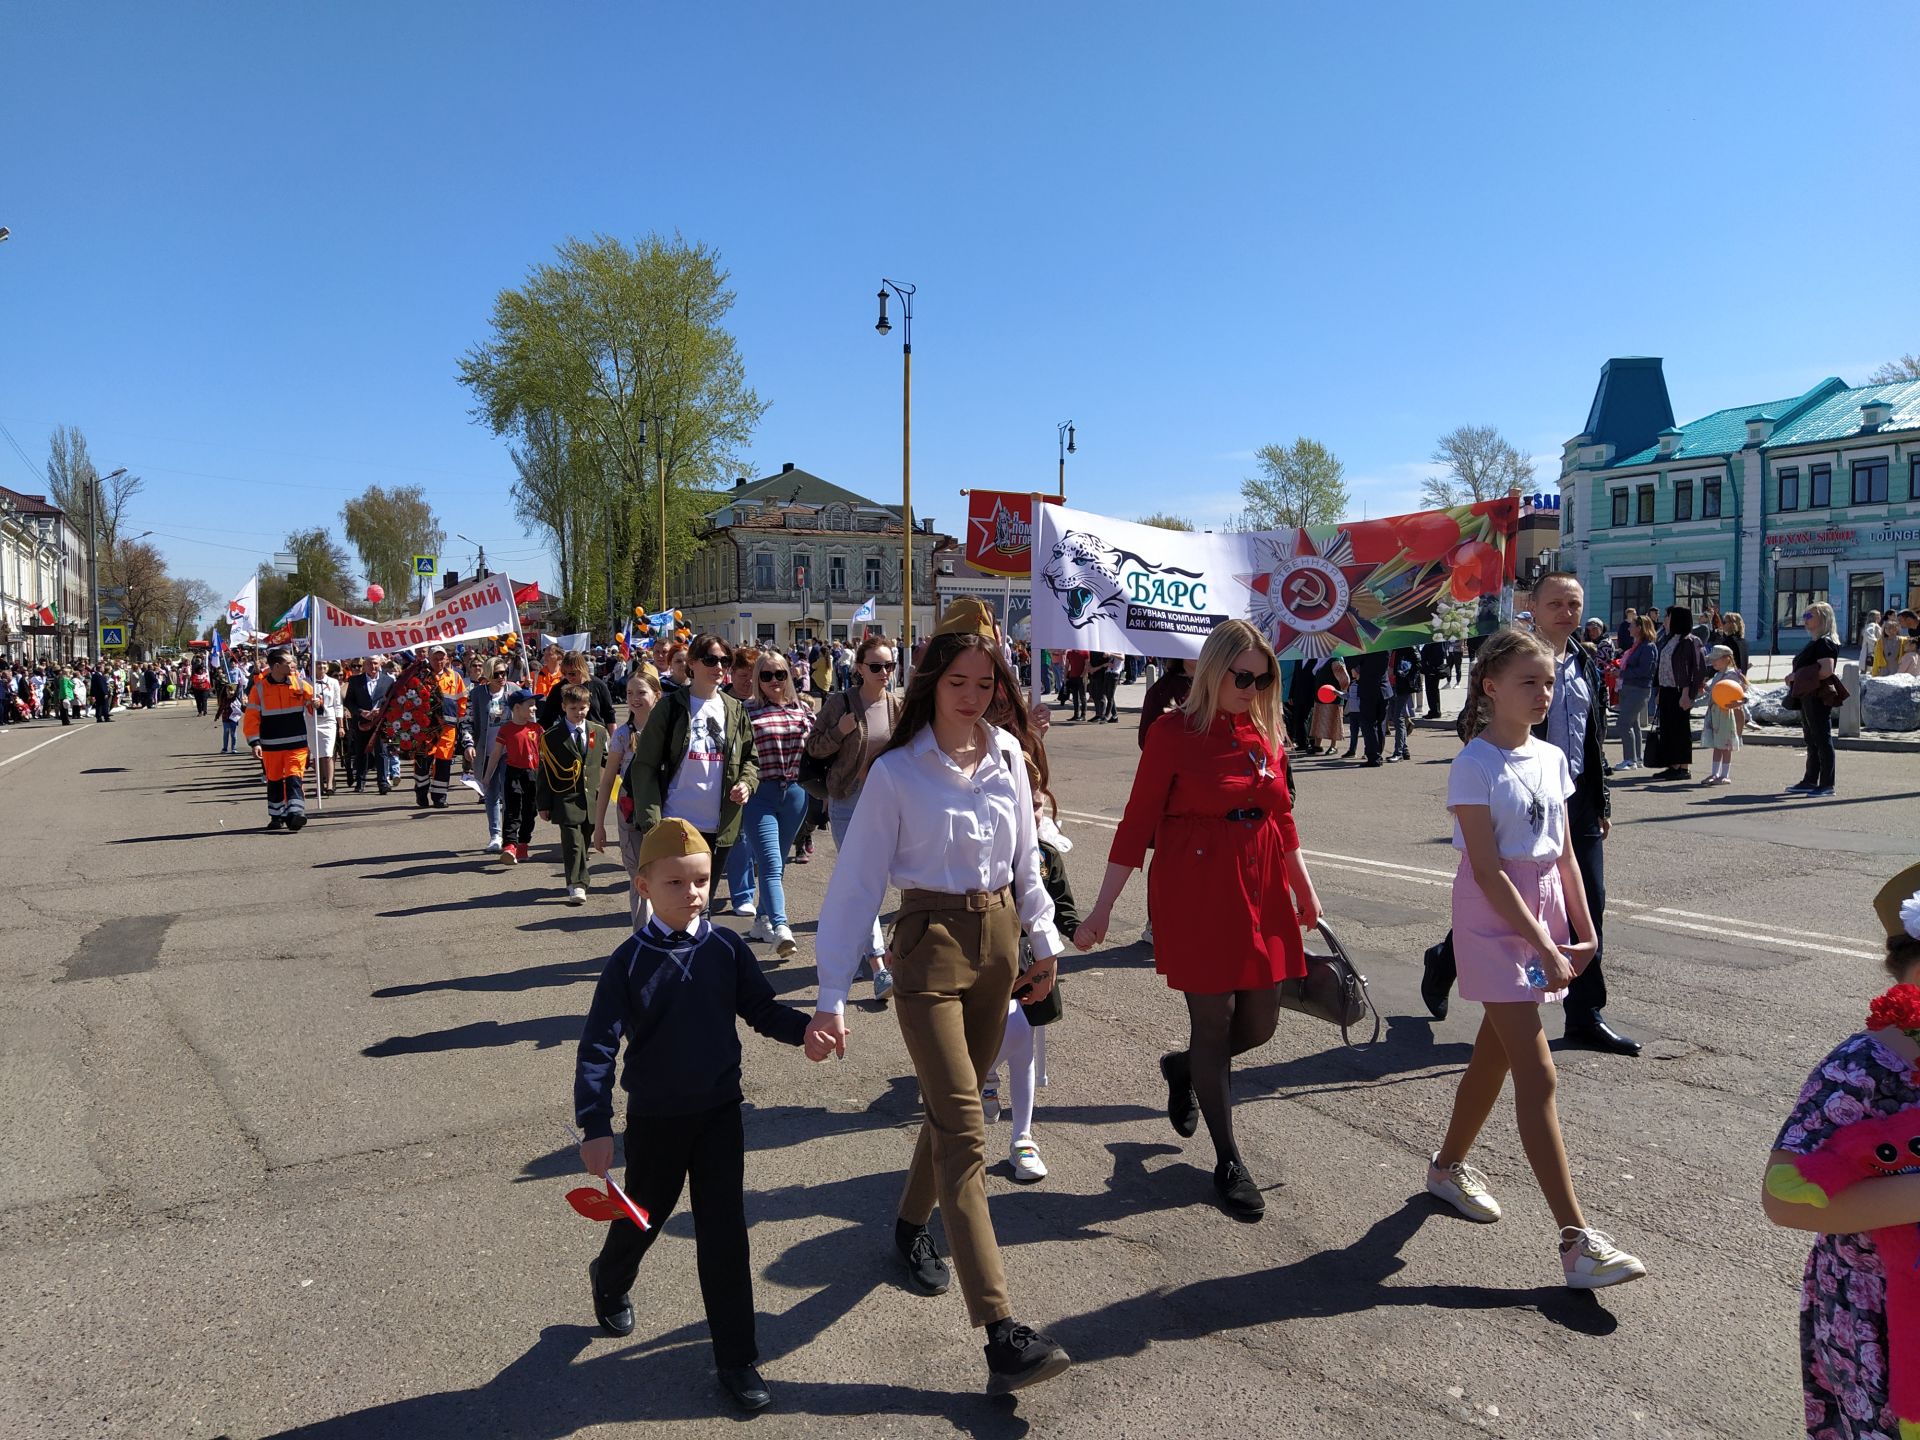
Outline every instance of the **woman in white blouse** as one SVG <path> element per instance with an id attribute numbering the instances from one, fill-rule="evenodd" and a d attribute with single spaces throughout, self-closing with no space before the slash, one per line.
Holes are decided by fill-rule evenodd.
<path id="1" fill-rule="evenodd" d="M 890 881 L 903 892 L 892 940 L 895 1014 L 917 1075 L 926 1111 L 897 1216 L 895 1239 L 912 1285 L 926 1295 L 945 1292 L 950 1276 L 925 1227 L 939 1203 L 972 1325 L 985 1328 L 989 1393 L 1003 1393 L 1053 1378 L 1071 1362 L 1049 1337 L 1014 1321 L 985 1194 L 986 1136 L 979 1089 L 1000 1048 L 1016 976 L 1035 1002 L 1050 992 L 1063 943 L 1054 926 L 1052 901 L 1043 887 L 1031 788 L 1021 750 L 1029 721 L 1018 683 L 999 654 L 991 613 L 977 600 L 961 599 L 949 610 L 916 667 L 892 738 L 868 774 L 826 897 L 816 938 L 820 993 L 809 1036 L 845 1054 L 845 1002 Z M 1018 969 L 1021 930 L 1029 937 L 1035 961 L 1023 975 Z M 1006 709 L 1006 729 L 984 718 L 997 701 Z"/>

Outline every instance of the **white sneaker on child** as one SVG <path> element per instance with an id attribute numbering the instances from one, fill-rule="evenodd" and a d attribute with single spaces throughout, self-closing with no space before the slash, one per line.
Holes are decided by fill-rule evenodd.
<path id="1" fill-rule="evenodd" d="M 1598 1230 L 1564 1227 L 1559 1238 L 1566 1284 L 1569 1288 L 1592 1290 L 1627 1282 L 1646 1276 L 1646 1268 L 1639 1259 L 1617 1248 L 1611 1238 Z"/>
<path id="2" fill-rule="evenodd" d="M 1032 1183 L 1046 1178 L 1049 1172 L 1041 1157 L 1029 1133 L 1016 1138 L 1011 1145 L 1010 1158 L 1014 1180 L 1024 1183 Z"/>

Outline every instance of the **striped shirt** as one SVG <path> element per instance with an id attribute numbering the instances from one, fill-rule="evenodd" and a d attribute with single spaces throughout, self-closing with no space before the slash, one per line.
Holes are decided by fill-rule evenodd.
<path id="1" fill-rule="evenodd" d="M 761 780 L 791 783 L 797 780 L 805 741 L 813 722 L 813 710 L 803 703 L 777 705 L 749 704 L 747 713 L 753 727 L 755 748 Z"/>

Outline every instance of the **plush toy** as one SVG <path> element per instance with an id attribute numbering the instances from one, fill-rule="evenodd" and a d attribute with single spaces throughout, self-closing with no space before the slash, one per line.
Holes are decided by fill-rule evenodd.
<path id="1" fill-rule="evenodd" d="M 1766 1189 L 1779 1200 L 1825 1208 L 1833 1197 L 1859 1181 L 1887 1176 L 1920 1174 L 1920 1107 L 1845 1126 L 1814 1154 L 1769 1167 Z M 1900 1440 L 1920 1440 L 1920 1225 L 1908 1224 L 1870 1232 L 1885 1270 L 1888 1347 L 1889 1403 L 1898 1420 Z"/>

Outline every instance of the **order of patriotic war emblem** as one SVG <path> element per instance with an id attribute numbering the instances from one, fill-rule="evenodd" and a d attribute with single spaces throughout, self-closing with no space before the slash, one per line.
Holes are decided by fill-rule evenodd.
<path id="1" fill-rule="evenodd" d="M 1202 572 L 1150 562 L 1135 552 L 1116 547 L 1088 530 L 1068 531 L 1053 547 L 1041 577 L 1063 606 L 1071 626 L 1082 630 L 1102 618 L 1133 632 L 1207 635 L 1226 616 L 1206 614 L 1209 587 Z"/>

